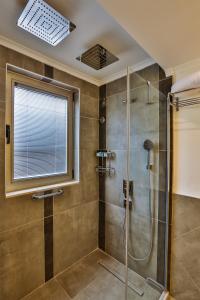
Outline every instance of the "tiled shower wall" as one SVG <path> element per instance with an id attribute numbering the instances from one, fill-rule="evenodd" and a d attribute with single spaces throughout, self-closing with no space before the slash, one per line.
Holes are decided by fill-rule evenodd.
<path id="1" fill-rule="evenodd" d="M 0 45 L 0 159 L 0 252 L 0 300 L 17 300 L 24 296 L 64 269 L 83 256 L 86 255 L 98 246 L 98 202 L 99 198 L 98 189 L 98 177 L 95 171 L 96 161 L 95 152 L 99 145 L 98 131 L 99 125 L 98 118 L 99 100 L 99 88 L 89 83 L 58 70 L 45 66 L 40 62 L 23 55 Z M 5 90 L 6 62 L 42 75 L 47 75 L 55 79 L 77 87 L 81 89 L 81 104 L 80 163 L 81 183 L 76 185 L 64 188 L 64 195 L 54 199 L 33 201 L 30 195 L 26 195 L 7 199 L 5 197 L 5 169 L 4 159 L 5 155 L 4 151 L 5 145 Z"/>
<path id="2" fill-rule="evenodd" d="M 200 298 L 200 228 L 200 199 L 181 195 L 174 194 L 172 200 L 172 207 L 173 211 L 172 218 L 172 248 L 171 271 L 171 293 L 174 298 L 178 300 L 199 300 Z"/>
<path id="3" fill-rule="evenodd" d="M 130 247 L 130 252 L 138 257 L 143 257 L 149 248 L 150 240 L 150 223 L 148 205 L 148 173 L 146 169 L 147 159 L 147 152 L 143 148 L 143 144 L 144 140 L 149 139 L 153 141 L 154 145 L 152 160 L 153 162 L 153 170 L 152 170 L 154 214 L 152 219 L 154 226 L 153 250 L 150 258 L 144 261 L 136 262 L 129 258 L 129 266 L 141 275 L 146 277 L 150 277 L 164 284 L 164 267 L 165 248 L 166 214 L 166 168 L 167 110 L 167 105 L 166 96 L 170 89 L 171 83 L 171 78 L 166 78 L 164 73 L 159 66 L 155 64 L 136 73 L 131 75 L 131 156 L 130 177 L 134 180 L 133 207 L 130 214 L 130 240 L 133 248 Z M 100 95 L 100 112 L 106 116 L 106 123 L 100 126 L 100 131 L 104 131 L 102 147 L 115 152 L 116 156 L 111 163 L 116 172 L 114 176 L 110 177 L 106 177 L 104 183 L 100 182 L 100 186 L 105 186 L 105 194 L 100 195 L 100 228 L 104 226 L 105 236 L 101 235 L 100 243 L 108 253 L 123 262 L 125 253 L 124 250 L 124 219 L 125 211 L 123 205 L 123 180 L 126 176 L 126 108 L 126 76 L 100 88 L 104 91 L 104 96 Z M 147 80 L 151 81 L 151 104 L 147 104 L 148 100 L 148 93 Z M 106 98 L 106 109 L 101 110 L 101 102 Z"/>

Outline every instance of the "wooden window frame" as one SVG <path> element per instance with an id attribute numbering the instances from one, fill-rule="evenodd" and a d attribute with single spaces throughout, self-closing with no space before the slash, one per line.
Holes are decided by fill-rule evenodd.
<path id="1" fill-rule="evenodd" d="M 50 83 L 47 83 L 37 79 L 31 78 L 27 76 L 10 71 L 8 71 L 6 81 L 6 125 L 10 126 L 10 143 L 5 145 L 6 149 L 5 160 L 6 165 L 5 168 L 6 193 L 18 192 L 20 191 L 27 190 L 49 186 L 58 184 L 58 186 L 65 183 L 73 180 L 73 168 L 74 164 L 73 155 L 73 93 L 70 91 Z M 14 104 L 14 87 L 16 83 L 35 89 L 40 90 L 45 93 L 49 93 L 66 97 L 68 102 L 67 109 L 67 174 L 61 174 L 42 176 L 13 180 L 14 156 L 14 146 L 13 142 L 14 124 L 14 110 L 13 112 Z"/>

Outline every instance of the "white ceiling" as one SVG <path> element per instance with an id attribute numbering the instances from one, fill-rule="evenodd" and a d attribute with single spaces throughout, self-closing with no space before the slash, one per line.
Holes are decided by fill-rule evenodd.
<path id="1" fill-rule="evenodd" d="M 119 72 L 128 65 L 137 65 L 147 61 L 150 57 L 124 29 L 107 13 L 97 1 L 93 0 L 46 0 L 46 2 L 52 6 L 62 14 L 70 19 L 77 27 L 61 44 L 56 47 L 51 46 L 42 41 L 21 29 L 16 26 L 17 20 L 21 13 L 27 1 L 23 0 L 0 0 L 0 35 L 18 43 L 19 44 L 37 51 L 61 63 L 90 76 L 98 80 L 102 80 L 106 77 L 107 78 L 113 74 Z M 119 61 L 99 71 L 94 70 L 87 66 L 76 60 L 76 57 L 96 43 L 99 43 L 110 51 L 119 58 Z"/>
<path id="2" fill-rule="evenodd" d="M 200 0 L 125 0 L 121 1 L 111 0 L 97 0 L 123 27 L 131 36 L 135 38 L 140 45 L 161 65 L 165 68 L 169 68 L 186 63 L 200 57 Z"/>

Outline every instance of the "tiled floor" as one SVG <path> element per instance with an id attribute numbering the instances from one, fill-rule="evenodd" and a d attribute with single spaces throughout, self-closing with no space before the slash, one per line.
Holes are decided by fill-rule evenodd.
<path id="1" fill-rule="evenodd" d="M 86 257 L 79 261 L 47 283 L 30 294 L 23 298 L 23 300 L 100 300 L 124 300 L 125 285 L 117 278 L 97 262 L 101 261 L 123 277 L 124 270 L 124 266 L 113 258 L 98 250 L 96 250 Z M 129 288 L 128 293 L 128 300 L 158 300 L 160 296 L 159 292 L 152 288 L 138 275 L 131 270 L 129 276 L 129 281 L 144 292 L 142 298 Z"/>

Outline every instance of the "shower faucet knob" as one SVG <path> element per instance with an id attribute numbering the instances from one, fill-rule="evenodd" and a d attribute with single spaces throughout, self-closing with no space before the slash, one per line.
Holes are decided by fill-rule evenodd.
<path id="1" fill-rule="evenodd" d="M 129 208 L 131 211 L 132 207 L 132 200 L 129 198 L 128 202 L 129 200 Z M 127 204 L 127 200 L 125 197 L 124 202 L 124 207 L 125 209 Z"/>
<path id="2" fill-rule="evenodd" d="M 153 168 L 153 164 L 148 164 L 146 167 L 147 170 L 152 170 Z"/>

